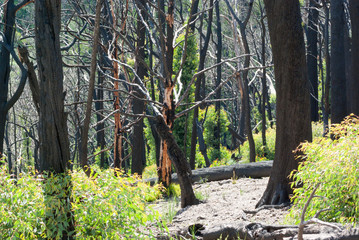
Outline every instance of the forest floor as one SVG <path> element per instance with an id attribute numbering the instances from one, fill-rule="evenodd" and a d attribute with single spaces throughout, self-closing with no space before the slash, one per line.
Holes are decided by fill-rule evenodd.
<path id="1" fill-rule="evenodd" d="M 266 187 L 269 178 L 256 179 L 246 178 L 240 178 L 235 180 L 231 179 L 219 181 L 201 183 L 197 183 L 193 185 L 196 196 L 202 200 L 200 204 L 180 209 L 180 200 L 161 200 L 152 205 L 153 209 L 157 210 L 165 218 L 169 219 L 173 218 L 168 227 L 171 234 L 182 235 L 191 226 L 195 224 L 201 224 L 206 229 L 229 227 L 235 227 L 244 222 L 254 222 L 269 225 L 277 225 L 284 224 L 285 217 L 288 213 L 288 208 L 280 209 L 265 209 L 253 214 L 243 212 L 250 210 L 254 210 L 256 205 L 263 193 Z"/>

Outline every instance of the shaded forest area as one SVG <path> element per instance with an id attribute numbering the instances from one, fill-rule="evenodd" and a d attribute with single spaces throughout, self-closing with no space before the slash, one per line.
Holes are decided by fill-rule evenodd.
<path id="1" fill-rule="evenodd" d="M 198 200 L 192 188 L 191 170 L 238 163 L 274 160 L 270 178 L 266 189 L 257 206 L 287 204 L 293 192 L 289 175 L 299 167 L 295 157 L 303 154 L 301 149 L 293 153 L 300 143 L 312 140 L 312 122 L 321 127 L 320 135 L 326 136 L 331 124 L 339 124 L 349 113 L 359 115 L 359 2 L 355 0 L 191 0 L 176 1 L 172 0 L 110 0 L 85 1 L 71 0 L 7 0 L 0 4 L 0 152 L 4 174 L 15 180 L 25 174 L 34 174 L 43 185 L 45 199 L 61 198 L 66 224 L 54 231 L 63 237 L 71 237 L 75 231 L 74 216 L 71 208 L 73 184 L 69 170 L 82 169 L 87 176 L 94 181 L 107 169 L 112 169 L 115 177 L 135 175 L 157 178 L 164 188 L 171 188 L 171 173 L 176 172 L 181 192 L 181 207 L 197 204 Z M 61 218 L 53 208 L 48 213 L 56 218 Z M 46 227 L 52 222 L 46 218 Z"/>

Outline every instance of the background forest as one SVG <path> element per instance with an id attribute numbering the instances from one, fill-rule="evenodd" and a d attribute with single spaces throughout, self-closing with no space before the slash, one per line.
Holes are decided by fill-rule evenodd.
<path id="1" fill-rule="evenodd" d="M 141 178 L 157 177 L 163 188 L 171 187 L 171 172 L 178 172 L 182 207 L 197 203 L 189 178 L 193 169 L 275 159 L 272 175 L 267 189 L 257 206 L 287 202 L 291 193 L 288 176 L 298 165 L 292 152 L 301 142 L 328 134 L 329 124 L 340 123 L 350 113 L 359 114 L 359 30 L 359 2 L 355 0 L 311 0 L 291 1 L 235 0 L 160 0 L 156 1 L 142 0 L 97 0 L 34 0 L 9 0 L 0 2 L 0 148 L 2 170 L 0 178 L 4 181 L 30 186 L 28 196 L 42 188 L 44 198 L 40 204 L 50 208 L 33 213 L 35 219 L 45 214 L 45 221 L 16 226 L 16 221 L 4 213 L 10 209 L 2 208 L 2 219 L 9 219 L 4 228 L 9 229 L 8 236 L 24 237 L 53 236 L 59 237 L 95 235 L 105 228 L 110 232 L 116 230 L 98 225 L 88 229 L 93 220 L 83 207 L 71 208 L 71 203 L 81 205 L 84 201 L 94 207 L 92 215 L 106 210 L 100 196 L 124 197 L 135 213 L 123 224 L 120 216 L 109 225 L 131 226 L 129 232 L 117 232 L 118 236 L 133 236 L 149 219 L 135 226 L 146 214 L 131 199 L 140 199 L 135 193 L 147 196 L 138 201 L 149 201 L 149 197 L 157 198 L 160 190 L 143 185 L 136 188 L 131 184 Z M 85 184 L 81 168 L 96 186 Z M 50 207 L 61 201 L 62 215 Z M 284 178 L 288 186 L 280 187 L 277 182 Z M 7 204 L 22 200 L 19 195 Z M 117 206 L 115 212 L 126 212 Z M 279 167 L 286 160 L 289 166 Z M 31 229 L 32 225 L 38 226 L 37 230 Z"/>

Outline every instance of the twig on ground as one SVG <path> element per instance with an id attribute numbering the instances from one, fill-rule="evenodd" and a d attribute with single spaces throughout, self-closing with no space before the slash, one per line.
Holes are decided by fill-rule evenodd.
<path id="1" fill-rule="evenodd" d="M 305 214 L 311 200 L 315 197 L 316 197 L 315 194 L 316 190 L 319 188 L 320 184 L 321 183 L 317 183 L 307 201 L 303 209 L 301 216 L 301 221 L 299 225 L 298 234 L 298 240 L 303 240 L 304 227 L 309 224 L 311 224 L 315 223 L 327 226 L 334 228 L 338 230 L 341 230 L 341 228 L 331 223 L 326 222 L 318 219 L 319 214 L 325 211 L 331 210 L 329 209 L 324 209 L 317 212 L 314 217 L 306 221 L 305 220 Z"/>

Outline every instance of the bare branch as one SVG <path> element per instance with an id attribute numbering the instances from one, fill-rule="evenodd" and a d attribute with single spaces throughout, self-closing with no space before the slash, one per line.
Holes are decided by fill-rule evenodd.
<path id="1" fill-rule="evenodd" d="M 16 54 L 14 50 L 10 45 L 6 44 L 4 40 L 5 38 L 4 34 L 1 31 L 0 33 L 0 44 L 4 46 L 10 53 L 17 64 L 21 70 L 21 75 L 20 82 L 17 89 L 13 95 L 10 99 L 6 104 L 5 108 L 5 112 L 8 112 L 10 108 L 14 105 L 21 95 L 23 91 L 26 82 L 27 76 L 27 71 Z"/>

